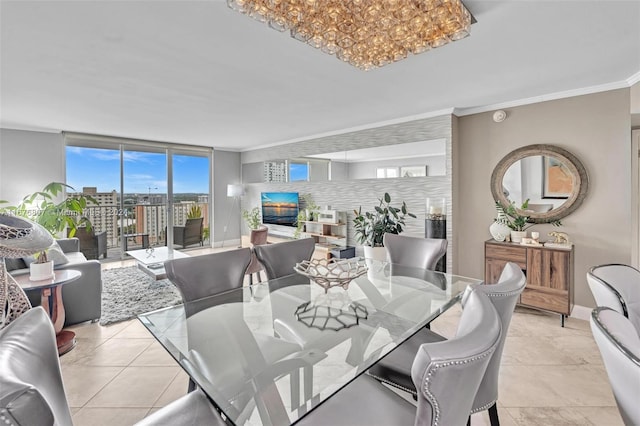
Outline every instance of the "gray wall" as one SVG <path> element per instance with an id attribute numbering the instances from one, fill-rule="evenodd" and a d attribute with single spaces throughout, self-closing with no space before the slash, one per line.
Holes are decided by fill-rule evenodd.
<path id="1" fill-rule="evenodd" d="M 25 195 L 40 190 L 47 184 L 53 181 L 62 182 L 66 180 L 64 145 L 62 133 L 50 133 L 4 129 L 0 129 L 0 200 L 7 200 L 13 205 L 22 200 Z"/>
<path id="2" fill-rule="evenodd" d="M 575 303 L 584 306 L 595 306 L 586 282 L 586 273 L 591 266 L 611 262 L 629 263 L 631 250 L 631 216 L 630 193 L 631 189 L 629 88 L 545 102 L 508 109 L 508 118 L 502 123 L 492 122 L 492 111 L 459 118 L 458 163 L 454 180 L 458 181 L 458 200 L 454 228 L 460 240 L 456 247 L 456 257 L 459 261 L 458 272 L 463 275 L 483 277 L 483 242 L 491 237 L 487 229 L 495 216 L 489 182 L 492 170 L 501 158 L 516 148 L 531 144 L 553 144 L 569 150 L 583 162 L 590 178 L 590 190 L 582 206 L 575 212 L 563 220 L 562 231 L 567 232 L 575 245 Z M 538 225 L 532 229 L 537 230 L 544 236 L 551 230 L 551 225 Z"/>
<path id="3" fill-rule="evenodd" d="M 215 246 L 221 245 L 224 237 L 226 247 L 240 242 L 240 235 L 241 218 L 239 204 L 232 198 L 227 198 L 227 184 L 241 184 L 240 153 L 227 151 L 214 150 L 213 173 L 213 187 L 214 201 L 213 210 L 214 214 L 213 239 Z M 224 228 L 228 222 L 228 227 L 225 235 Z"/>
<path id="4" fill-rule="evenodd" d="M 247 196 L 243 198 L 243 208 L 249 209 L 255 206 L 260 206 L 260 191 L 296 191 L 301 194 L 310 193 L 318 206 L 330 205 L 334 209 L 347 211 L 349 225 L 354 217 L 353 210 L 362 206 L 363 210 L 372 210 L 378 203 L 378 199 L 387 191 L 391 196 L 393 206 L 405 200 L 410 212 L 417 214 L 417 219 L 408 218 L 405 232 L 409 235 L 424 236 L 425 201 L 427 197 L 443 198 L 447 200 L 449 216 L 447 233 L 450 244 L 449 248 L 448 267 L 451 268 L 453 248 L 450 213 L 452 196 L 451 179 L 451 148 L 452 116 L 447 115 L 315 139 L 242 153 L 242 163 L 252 163 L 277 158 L 294 158 L 314 154 L 344 150 L 437 139 L 442 138 L 446 140 L 447 169 L 448 173 L 444 176 L 404 179 L 370 179 L 346 181 L 276 183 L 258 183 L 245 185 Z M 352 227 L 348 225 L 348 245 L 356 245 Z M 275 232 L 292 234 L 294 229 L 285 227 L 276 227 Z"/>

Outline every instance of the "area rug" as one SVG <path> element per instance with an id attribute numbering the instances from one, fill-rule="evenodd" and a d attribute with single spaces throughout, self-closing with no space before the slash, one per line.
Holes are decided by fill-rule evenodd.
<path id="1" fill-rule="evenodd" d="M 139 314 L 181 303 L 181 295 L 175 286 L 168 279 L 156 281 L 136 267 L 109 269 L 102 271 L 103 288 L 102 293 L 102 314 L 99 322 L 102 326 L 133 318 Z"/>

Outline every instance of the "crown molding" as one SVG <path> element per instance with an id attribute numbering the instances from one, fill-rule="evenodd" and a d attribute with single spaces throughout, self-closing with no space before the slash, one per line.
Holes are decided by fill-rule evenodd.
<path id="1" fill-rule="evenodd" d="M 599 85 L 559 92 L 511 101 L 496 104 L 467 108 L 455 108 L 455 116 L 464 116 L 491 111 L 498 109 L 503 109 L 561 99 L 602 92 L 630 87 L 630 80 L 636 76 L 640 79 L 640 72 L 626 80 Z"/>
<path id="2" fill-rule="evenodd" d="M 274 143 L 257 146 L 257 147 L 242 149 L 241 152 L 245 152 L 269 148 L 318 138 L 343 134 L 380 127 L 408 122 L 423 119 L 436 117 L 446 115 L 450 115 L 454 114 L 454 107 L 441 110 L 409 116 L 362 125 L 313 135 Z"/>
<path id="3" fill-rule="evenodd" d="M 637 72 L 637 73 L 631 76 L 627 79 L 627 84 L 628 82 L 629 86 L 632 86 L 637 83 L 640 82 L 640 71 Z"/>

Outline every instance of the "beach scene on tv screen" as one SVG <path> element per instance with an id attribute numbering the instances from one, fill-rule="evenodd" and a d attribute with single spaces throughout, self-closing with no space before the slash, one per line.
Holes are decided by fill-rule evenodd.
<path id="1" fill-rule="evenodd" d="M 298 211 L 298 193 L 292 193 L 279 192 L 275 193 L 262 193 L 262 213 L 263 223 L 283 225 L 293 225 L 296 223 Z"/>

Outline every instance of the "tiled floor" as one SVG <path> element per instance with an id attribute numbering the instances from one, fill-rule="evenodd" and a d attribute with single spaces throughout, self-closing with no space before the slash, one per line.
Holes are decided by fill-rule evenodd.
<path id="1" fill-rule="evenodd" d="M 597 347 L 592 337 L 588 322 L 571 318 L 567 319 L 565 328 L 561 328 L 558 316 L 517 307 L 509 332 L 502 360 L 498 408 L 502 425 L 622 425 Z M 130 425 L 187 392 L 188 377 L 136 319 L 105 327 L 94 324 L 84 324 L 73 327 L 78 337 L 78 347 L 60 358 L 68 398 L 76 426 Z M 437 320 L 432 329 L 447 336 L 452 336 L 461 310 L 456 306 Z M 486 412 L 472 416 L 472 425 L 489 425 Z M 120 267 L 122 263 L 116 262 L 105 267 Z"/>

